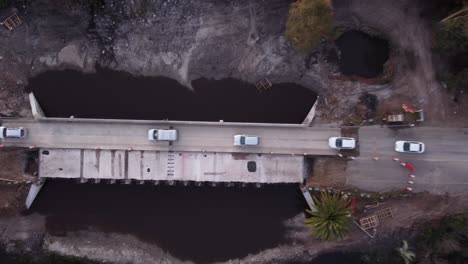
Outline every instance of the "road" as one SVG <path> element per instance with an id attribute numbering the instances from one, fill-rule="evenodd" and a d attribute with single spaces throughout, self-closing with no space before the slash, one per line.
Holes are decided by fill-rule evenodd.
<path id="1" fill-rule="evenodd" d="M 327 141 L 329 137 L 341 135 L 339 128 L 317 127 L 304 127 L 296 125 L 240 124 L 225 123 L 213 124 L 194 122 L 163 122 L 110 120 L 106 121 L 73 119 L 40 121 L 18 120 L 4 120 L 3 125 L 14 127 L 25 127 L 28 132 L 27 138 L 19 140 L 9 139 L 1 141 L 5 146 L 80 149 L 101 149 L 124 150 L 131 148 L 135 150 L 228 153 L 250 153 L 310 155 L 336 155 L 337 153 L 328 147 Z M 468 129 L 458 128 L 417 127 L 411 128 L 392 128 L 373 126 L 375 127 L 360 127 L 358 140 L 360 156 L 348 163 L 346 170 L 346 184 L 368 191 L 384 191 L 401 190 L 408 186 L 417 192 L 424 191 L 440 194 L 448 192 L 455 194 L 466 191 L 468 187 Z M 171 126 L 179 131 L 179 139 L 171 144 L 167 142 L 154 142 L 147 140 L 146 135 L 149 128 L 167 128 Z M 403 154 L 394 152 L 394 141 L 403 139 L 421 141 L 426 144 L 426 152 L 422 154 Z M 248 147 L 233 147 L 233 138 L 234 134 L 248 134 L 260 136 L 260 146 Z M 399 158 L 401 162 L 409 162 L 416 168 L 415 179 L 408 178 L 410 172 L 392 158 Z M 414 185 L 408 184 L 408 180 L 412 180 Z"/>
<path id="2" fill-rule="evenodd" d="M 235 124 L 222 123 L 216 124 L 189 122 L 165 122 L 109 120 L 105 121 L 91 120 L 67 119 L 46 121 L 18 120 L 4 120 L 2 125 L 10 127 L 24 127 L 27 131 L 27 137 L 23 139 L 5 139 L 1 142 L 6 146 L 27 147 L 32 146 L 46 148 L 95 149 L 95 148 L 121 150 L 126 150 L 130 148 L 137 150 L 207 152 L 247 153 L 292 154 L 302 155 L 306 153 L 310 155 L 335 155 L 335 152 L 328 147 L 328 138 L 332 136 L 339 136 L 341 131 L 337 128 L 330 128 L 318 127 L 310 128 L 297 125 Z M 147 131 L 152 128 L 167 128 L 171 126 L 179 132 L 178 140 L 170 144 L 166 142 L 148 141 L 147 136 Z M 258 146 L 240 147 L 233 146 L 233 137 L 237 134 L 259 135 L 260 144 Z"/>
<path id="3" fill-rule="evenodd" d="M 423 127 L 393 129 L 377 127 L 362 127 L 359 131 L 359 138 L 360 156 L 352 161 L 348 162 L 346 174 L 346 183 L 367 191 L 383 191 L 400 190 L 408 186 L 412 187 L 415 192 L 428 191 L 437 194 L 449 193 L 454 194 L 465 192 L 468 188 L 468 129 L 456 128 L 445 128 Z M 425 142 L 426 152 L 422 154 L 414 154 L 398 153 L 394 151 L 394 144 L 395 140 L 413 140 Z M 416 168 L 413 186 L 407 183 L 410 173 L 408 169 L 399 165 L 400 162 L 409 162 Z M 399 162 L 392 161 L 394 157 L 399 158 Z M 372 160 L 375 156 L 379 160 Z"/>

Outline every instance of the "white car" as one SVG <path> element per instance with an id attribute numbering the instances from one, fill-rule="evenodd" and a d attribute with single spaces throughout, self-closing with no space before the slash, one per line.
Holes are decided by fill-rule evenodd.
<path id="1" fill-rule="evenodd" d="M 329 147 L 333 149 L 354 149 L 356 146 L 356 141 L 354 138 L 342 137 L 331 137 L 329 140 Z"/>
<path id="2" fill-rule="evenodd" d="M 259 140 L 258 136 L 246 135 L 235 135 L 234 138 L 234 144 L 235 146 L 239 146 L 250 145 L 250 146 L 259 144 Z"/>
<path id="3" fill-rule="evenodd" d="M 26 133 L 25 129 L 21 127 L 17 128 L 10 128 L 1 126 L 0 129 L 0 138 L 21 138 L 25 137 Z"/>
<path id="4" fill-rule="evenodd" d="M 413 141 L 406 141 L 400 140 L 402 141 L 396 141 L 395 144 L 395 151 L 399 152 L 408 153 L 424 153 L 425 149 L 425 144 L 421 142 Z"/>
<path id="5" fill-rule="evenodd" d="M 177 140 L 177 130 L 173 129 L 152 129 L 148 130 L 148 139 L 154 141 L 173 141 Z"/>

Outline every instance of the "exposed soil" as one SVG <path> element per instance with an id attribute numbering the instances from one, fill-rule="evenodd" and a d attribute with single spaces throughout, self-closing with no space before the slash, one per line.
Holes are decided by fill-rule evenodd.
<path id="1" fill-rule="evenodd" d="M 0 215 L 9 215 L 17 213 L 18 210 L 24 208 L 24 201 L 28 188 L 28 182 L 32 180 L 32 178 L 28 176 L 24 176 L 24 169 L 27 155 L 24 149 L 20 149 L 0 148 Z"/>
<path id="2" fill-rule="evenodd" d="M 307 179 L 306 186 L 331 187 L 343 187 L 346 182 L 346 164 L 348 161 L 344 159 L 321 157 L 323 158 L 316 158 L 314 161 L 312 173 Z"/>

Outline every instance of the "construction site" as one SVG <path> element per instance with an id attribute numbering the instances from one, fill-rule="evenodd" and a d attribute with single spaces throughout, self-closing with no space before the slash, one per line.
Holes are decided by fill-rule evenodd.
<path id="1" fill-rule="evenodd" d="M 448 55 L 435 47 L 440 38 L 439 28 L 458 24 L 466 15 L 466 1 L 337 1 L 301 0 L 207 2 L 185 1 L 70 1 L 0 2 L 0 263 L 8 263 L 167 263 L 393 263 L 463 263 L 468 260 L 467 230 L 468 144 L 467 113 L 463 74 L 466 52 Z M 333 35 L 321 38 L 312 52 L 297 51 L 296 39 L 290 37 L 290 17 L 302 3 L 324 2 L 331 10 Z M 333 240 L 313 222 L 323 211 L 324 201 L 338 197 L 349 223 L 345 235 Z M 148 134 L 154 130 L 176 131 L 176 138 L 159 141 Z M 356 144 L 349 148 L 338 140 L 351 140 Z"/>

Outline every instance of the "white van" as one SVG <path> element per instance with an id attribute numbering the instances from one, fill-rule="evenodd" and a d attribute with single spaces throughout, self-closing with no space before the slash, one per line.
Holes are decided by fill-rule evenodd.
<path id="1" fill-rule="evenodd" d="M 246 135 L 235 135 L 234 138 L 234 145 L 236 146 L 253 145 L 257 145 L 259 144 L 259 140 L 258 136 Z"/>
<path id="2" fill-rule="evenodd" d="M 9 128 L 1 126 L 0 129 L 0 138 L 21 138 L 25 137 L 26 133 L 25 129 L 21 127 L 17 128 Z"/>
<path id="3" fill-rule="evenodd" d="M 177 130 L 173 129 L 152 129 L 148 130 L 148 139 L 154 141 L 173 141 L 177 140 Z"/>

